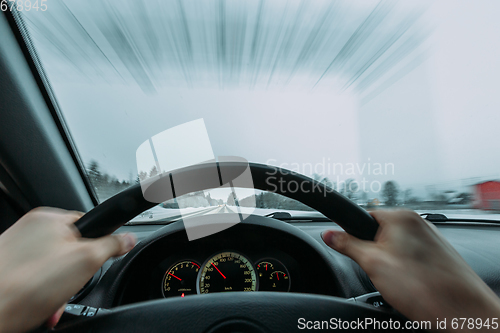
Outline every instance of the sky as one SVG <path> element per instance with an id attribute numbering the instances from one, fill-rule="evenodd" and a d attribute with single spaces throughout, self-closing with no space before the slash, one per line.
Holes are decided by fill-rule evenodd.
<path id="1" fill-rule="evenodd" d="M 87 52 L 90 60 L 81 60 L 70 45 L 66 51 L 62 32 L 39 28 L 50 18 L 65 22 L 56 9 L 48 16 L 27 16 L 34 36 L 34 41 L 72 136 L 84 161 L 97 160 L 105 171 L 122 179 L 136 178 L 136 151 L 146 140 L 167 129 L 203 117 L 214 155 L 239 155 L 250 161 L 283 166 L 308 175 L 319 173 L 337 182 L 351 178 L 368 180 L 368 186 L 394 179 L 402 189 L 412 188 L 421 198 L 429 193 L 429 185 L 437 186 L 440 190 L 463 189 L 468 185 L 483 180 L 500 178 L 500 154 L 496 153 L 500 135 L 500 100 L 497 96 L 500 89 L 500 20 L 500 1 L 475 1 L 436 1 L 420 7 L 415 1 L 392 8 L 385 2 L 377 7 L 374 1 L 345 2 L 337 9 L 328 7 L 328 2 L 317 2 L 318 8 L 308 8 L 305 18 L 296 14 L 301 8 L 298 2 L 280 2 L 284 7 L 281 22 L 271 14 L 281 8 L 264 8 L 259 22 L 259 7 L 254 7 L 246 20 L 267 28 L 238 32 L 238 25 L 222 34 L 219 26 L 224 22 L 229 25 L 233 16 L 239 18 L 245 12 L 237 7 L 226 7 L 226 23 L 215 15 L 203 20 L 207 26 L 214 25 L 218 32 L 203 42 L 201 24 L 191 26 L 191 36 L 180 36 L 178 25 L 171 28 L 170 40 L 178 52 L 170 67 L 159 65 L 155 72 L 153 59 L 160 51 L 141 53 L 141 46 L 155 50 L 155 43 L 145 46 L 149 37 L 141 38 L 128 50 L 115 40 L 119 38 L 134 40 L 135 36 L 115 34 L 119 28 L 94 20 L 85 8 L 67 5 L 101 49 Z M 345 21 L 334 19 L 336 11 L 347 13 Z M 220 43 L 223 35 L 224 46 L 210 50 L 211 42 Z M 289 48 L 286 43 L 287 34 L 297 37 Z M 133 51 L 139 54 L 138 58 L 119 53 Z M 420 12 L 424 13 L 411 24 L 404 25 Z M 114 66 L 104 65 L 103 53 Z M 365 19 L 375 11 L 375 22 Z M 117 20 L 123 26 L 134 24 Z M 215 72 L 218 63 L 224 70 Z M 184 7 L 190 24 L 189 9 Z M 352 43 L 356 31 L 362 31 Z"/>

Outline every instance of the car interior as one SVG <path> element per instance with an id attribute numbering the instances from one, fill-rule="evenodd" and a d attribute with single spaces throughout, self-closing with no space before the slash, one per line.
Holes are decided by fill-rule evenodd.
<path id="1" fill-rule="evenodd" d="M 100 202 L 88 177 L 86 169 L 44 74 L 44 69 L 19 21 L 11 12 L 4 12 L 0 17 L 0 231 L 4 231 L 30 210 L 40 206 L 58 207 L 87 213 L 76 225 L 83 237 L 95 238 L 112 233 L 132 232 L 138 239 L 138 245 L 127 255 L 109 260 L 69 302 L 66 311 L 54 332 L 288 332 L 297 330 L 297 319 L 319 320 L 334 317 L 350 320 L 365 318 L 405 320 L 403 316 L 387 304 L 357 263 L 327 246 L 320 236 L 327 230 L 345 230 L 359 238 L 371 240 L 375 236 L 378 225 L 366 210 L 346 197 L 309 177 L 278 168 L 278 177 L 284 184 L 296 181 L 307 185 L 297 192 L 276 192 L 311 207 L 314 211 L 298 218 L 278 211 L 267 216 L 239 214 L 243 221 L 228 228 L 223 226 L 233 223 L 233 214 L 212 214 L 187 216 L 170 223 L 133 224 L 129 221 L 158 204 L 146 200 L 138 183 Z M 500 296 L 499 222 L 485 219 L 453 218 L 440 214 L 430 214 L 425 217 L 432 222 L 474 270 L 496 294 Z M 252 175 L 254 188 L 263 191 L 273 191 L 266 181 L 266 172 L 277 169 L 264 163 L 217 162 L 215 166 L 220 178 L 217 184 L 199 182 L 182 190 L 171 191 L 165 195 L 164 201 L 186 194 L 220 186 L 236 178 L 248 167 Z M 172 177 L 200 178 L 213 171 L 214 164 L 201 164 L 172 171 L 147 189 L 173 188 Z M 185 231 L 183 219 L 191 221 L 198 229 L 208 225 L 220 225 L 222 231 L 191 241 Z M 308 191 L 315 185 L 320 191 Z"/>

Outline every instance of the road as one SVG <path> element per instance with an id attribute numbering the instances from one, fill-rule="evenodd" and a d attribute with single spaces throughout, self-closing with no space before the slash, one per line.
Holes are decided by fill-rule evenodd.
<path id="1" fill-rule="evenodd" d="M 135 223 L 143 223 L 176 220 L 182 218 L 204 215 L 224 213 L 237 213 L 235 207 L 231 208 L 225 205 L 220 206 L 216 206 L 195 208 L 190 207 L 181 209 L 166 209 L 160 206 L 156 206 L 148 210 L 131 220 L 130 222 Z"/>

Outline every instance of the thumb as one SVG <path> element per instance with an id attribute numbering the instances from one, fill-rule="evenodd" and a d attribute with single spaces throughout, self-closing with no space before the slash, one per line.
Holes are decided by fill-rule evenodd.
<path id="1" fill-rule="evenodd" d="M 334 231 L 328 230 L 322 234 L 323 241 L 330 247 L 335 250 L 349 257 L 355 261 L 359 263 L 360 260 L 369 252 L 371 244 L 367 241 L 361 240 L 345 232 L 339 231 Z"/>
<path id="2" fill-rule="evenodd" d="M 135 245 L 136 239 L 134 235 L 130 233 L 124 233 L 126 234 L 111 235 L 105 236 L 92 241 L 93 245 L 92 246 L 96 248 L 100 261 L 104 262 L 110 258 L 123 255 L 130 251 Z"/>

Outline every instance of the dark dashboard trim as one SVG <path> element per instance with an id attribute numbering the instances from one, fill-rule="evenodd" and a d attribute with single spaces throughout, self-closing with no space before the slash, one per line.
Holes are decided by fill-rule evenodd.
<path id="1" fill-rule="evenodd" d="M 131 252 L 120 260 L 114 263 L 107 271 L 94 289 L 81 303 L 91 306 L 109 308 L 119 305 L 120 301 L 116 298 L 120 296 L 120 289 L 127 277 L 131 266 L 138 257 L 146 250 L 160 240 L 168 236 L 178 232 L 184 232 L 184 225 L 182 221 L 177 221 L 158 230 L 145 239 L 141 240 Z M 346 297 L 342 292 L 344 288 L 340 287 L 340 282 L 337 276 L 337 272 L 331 264 L 331 256 L 327 249 L 310 235 L 298 228 L 283 222 L 260 216 L 250 215 L 245 217 L 245 221 L 234 226 L 228 230 L 235 228 L 246 226 L 254 226 L 258 228 L 269 228 L 281 233 L 290 235 L 291 237 L 298 238 L 318 255 L 320 260 L 328 264 L 324 267 L 327 275 L 331 276 L 332 280 L 331 289 L 339 292 L 339 296 Z M 212 223 L 224 223 L 228 221 L 232 222 L 233 220 L 229 214 L 215 214 L 196 217 L 191 219 L 204 219 L 204 223 L 211 223 L 206 219 L 211 218 Z"/>

